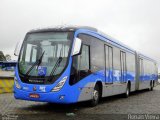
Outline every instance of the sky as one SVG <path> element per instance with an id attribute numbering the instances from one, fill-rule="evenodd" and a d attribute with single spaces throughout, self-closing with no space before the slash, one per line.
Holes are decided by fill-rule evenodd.
<path id="1" fill-rule="evenodd" d="M 59 25 L 82 25 L 95 27 L 116 39 L 120 41 L 134 49 L 156 60 L 160 63 L 160 4 L 160 0 L 0 0 L 0 49 L 6 54 L 10 54 L 13 60 L 17 58 L 13 55 L 15 47 L 18 41 L 23 40 L 26 33 L 28 31 L 35 28 L 41 28 L 54 26 Z"/>

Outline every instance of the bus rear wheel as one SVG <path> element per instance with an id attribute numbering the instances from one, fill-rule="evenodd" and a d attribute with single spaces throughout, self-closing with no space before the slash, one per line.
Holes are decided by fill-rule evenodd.
<path id="1" fill-rule="evenodd" d="M 93 107 L 97 105 L 99 101 L 100 97 L 100 89 L 97 83 L 96 86 L 95 85 L 92 95 L 93 93 L 92 98 L 92 100 L 90 102 L 91 107 Z"/>
<path id="2" fill-rule="evenodd" d="M 153 89 L 153 81 L 151 81 L 150 84 L 150 86 L 149 90 L 152 91 Z"/>
<path id="3" fill-rule="evenodd" d="M 129 97 L 130 93 L 130 86 L 131 85 L 127 84 L 126 91 L 124 94 L 124 97 L 127 98 Z"/>

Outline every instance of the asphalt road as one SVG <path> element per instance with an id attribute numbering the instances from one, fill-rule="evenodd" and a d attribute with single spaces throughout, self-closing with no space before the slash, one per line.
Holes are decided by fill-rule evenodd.
<path id="1" fill-rule="evenodd" d="M 160 119 L 160 85 L 156 87 L 155 87 L 153 91 L 151 91 L 145 90 L 132 93 L 130 97 L 128 98 L 124 98 L 120 95 L 109 97 L 103 98 L 97 107 L 88 107 L 87 102 L 77 103 L 79 104 L 65 105 L 50 104 L 48 103 L 36 102 L 17 100 L 15 100 L 12 93 L 6 94 L 0 94 L 0 112 L 1 116 L 0 119 L 6 120 L 5 119 L 6 117 L 13 118 L 15 119 L 13 120 L 22 119 L 31 119 L 29 120 L 36 119 L 41 120 L 48 119 L 46 120 L 72 119 L 91 119 L 93 120 L 102 119 L 106 120 L 106 118 L 109 118 L 110 120 L 115 119 L 129 119 L 129 114 L 130 115 L 134 115 L 139 114 L 139 115 L 152 114 L 156 115 L 157 113 L 156 119 Z M 130 118 L 131 120 L 133 116 L 131 116 Z M 156 117 L 154 116 L 150 116 L 150 118 L 152 117 Z"/>

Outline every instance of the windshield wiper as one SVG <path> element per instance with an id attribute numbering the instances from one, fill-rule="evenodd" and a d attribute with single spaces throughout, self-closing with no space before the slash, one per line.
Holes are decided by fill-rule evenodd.
<path id="1" fill-rule="evenodd" d="M 61 47 L 60 55 L 55 64 L 50 74 L 48 81 L 50 81 L 53 76 L 54 78 L 54 73 L 56 72 L 58 67 L 59 67 L 61 62 L 62 62 L 63 58 L 61 56 L 62 49 Z"/>
<path id="2" fill-rule="evenodd" d="M 34 67 L 36 65 L 37 65 L 37 69 L 38 68 L 42 61 L 42 59 L 44 55 L 45 51 L 44 51 L 40 57 L 40 58 L 36 60 L 34 64 L 30 67 L 26 73 L 26 75 L 30 75 L 29 74 Z"/>

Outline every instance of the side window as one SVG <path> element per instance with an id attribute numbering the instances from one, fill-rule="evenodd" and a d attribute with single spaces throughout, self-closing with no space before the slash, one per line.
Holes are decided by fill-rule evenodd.
<path id="1" fill-rule="evenodd" d="M 127 72 L 126 65 L 126 52 L 120 51 L 120 56 L 121 70 L 121 82 L 125 82 L 126 78 L 126 70 Z"/>
<path id="2" fill-rule="evenodd" d="M 114 50 L 113 55 L 113 59 L 114 57 L 113 62 L 113 66 L 114 70 L 120 70 L 121 69 L 120 64 L 119 60 L 120 62 L 120 49 L 116 47 L 113 47 L 113 52 Z M 117 72 L 117 74 L 118 74 L 118 73 Z"/>
<path id="3" fill-rule="evenodd" d="M 108 49 L 109 53 L 108 51 L 109 55 L 108 54 L 109 57 L 109 61 L 108 59 L 109 63 L 109 67 L 112 71 L 113 67 L 113 52 L 112 47 L 109 46 L 109 51 Z"/>
<path id="4" fill-rule="evenodd" d="M 106 63 L 106 69 L 111 70 L 112 70 L 113 66 L 113 51 L 112 47 L 105 45 L 105 53 L 106 59 L 105 57 Z"/>
<path id="5" fill-rule="evenodd" d="M 135 72 L 135 58 L 134 60 L 135 56 L 135 55 L 130 53 L 126 53 L 126 57 L 127 65 L 127 71 L 134 72 Z"/>
<path id="6" fill-rule="evenodd" d="M 82 79 L 88 75 L 89 73 L 90 68 L 89 57 L 89 46 L 87 45 L 83 45 L 82 47 L 82 51 L 80 57 L 80 64 L 79 73 L 80 79 Z"/>

